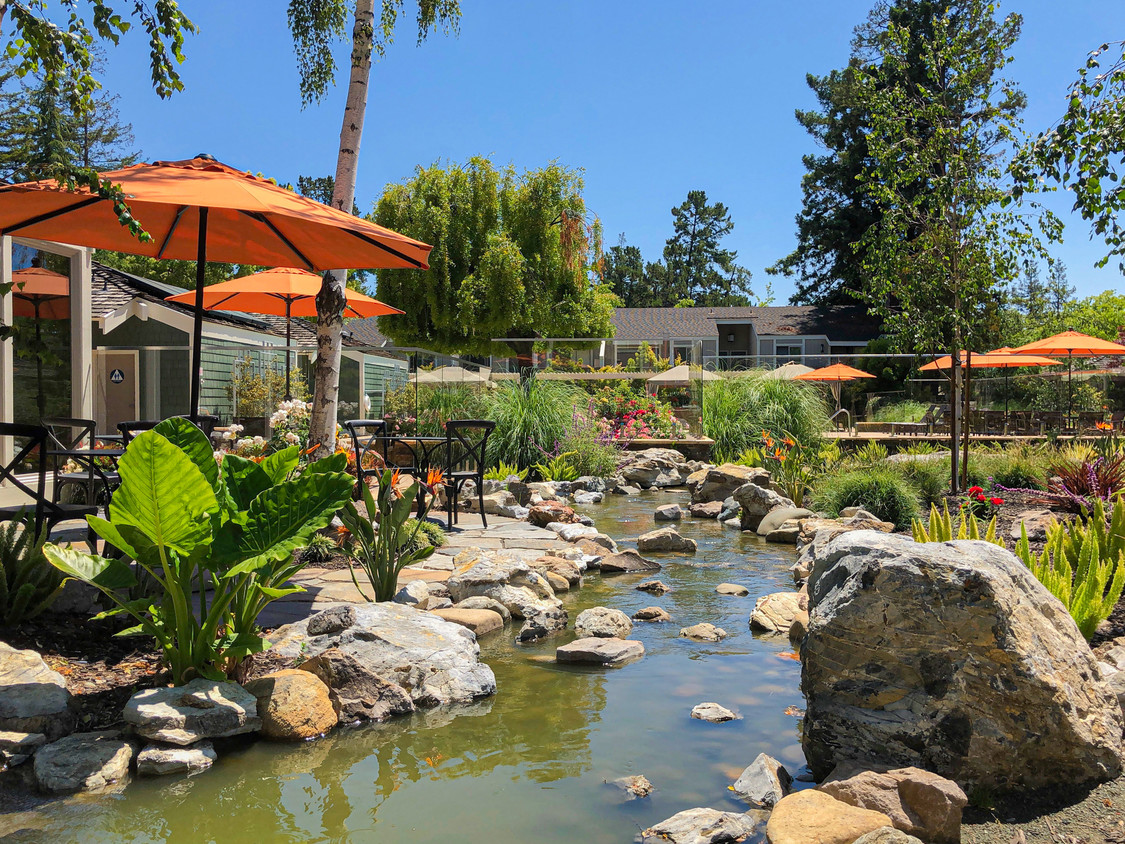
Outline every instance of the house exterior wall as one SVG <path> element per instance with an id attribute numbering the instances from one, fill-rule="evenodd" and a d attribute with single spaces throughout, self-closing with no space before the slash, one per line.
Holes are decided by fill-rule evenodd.
<path id="1" fill-rule="evenodd" d="M 187 348 L 191 340 L 186 333 L 156 320 L 142 320 L 131 317 L 111 332 L 103 332 L 97 324 L 93 324 L 93 344 L 95 348 L 117 347 L 140 350 L 139 357 L 140 401 L 139 413 L 142 419 L 158 419 L 173 415 L 187 413 L 190 399 L 188 376 L 190 357 Z M 182 347 L 173 350 L 166 347 Z"/>
<path id="2" fill-rule="evenodd" d="M 405 362 L 376 355 L 364 355 L 364 393 L 370 401 L 371 405 L 367 414 L 372 418 L 381 418 L 384 413 L 384 401 L 386 393 L 405 385 L 407 378 L 407 367 Z"/>

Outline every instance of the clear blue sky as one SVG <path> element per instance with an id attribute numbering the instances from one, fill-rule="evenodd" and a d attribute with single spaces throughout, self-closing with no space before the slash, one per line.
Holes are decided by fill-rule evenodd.
<path id="1" fill-rule="evenodd" d="M 553 159 L 585 169 L 587 205 L 602 219 L 608 246 L 622 233 L 655 260 L 671 232 L 670 209 L 697 187 L 730 207 L 736 227 L 728 242 L 753 272 L 756 290 L 767 281 L 763 268 L 792 249 L 800 198 L 801 156 L 815 147 L 793 118 L 793 110 L 814 105 L 804 75 L 824 73 L 847 62 L 852 28 L 864 18 L 871 4 L 852 0 L 788 2 L 643 0 L 462 0 L 464 15 L 459 38 L 437 36 L 416 48 L 408 20 L 385 59 L 373 68 L 356 201 L 367 212 L 385 184 L 406 178 L 417 165 L 483 155 L 531 168 Z M 202 30 L 185 44 L 184 92 L 160 102 L 148 83 L 144 40 L 131 33 L 108 56 L 106 87 L 121 94 L 121 109 L 147 159 L 179 159 L 206 151 L 235 166 L 287 181 L 334 171 L 346 78 L 321 106 L 301 111 L 295 63 L 282 0 L 182 0 L 181 5 Z M 1088 51 L 1106 40 L 1125 38 L 1125 7 L 1115 0 L 1009 0 L 1000 8 L 1024 15 L 1024 31 L 1008 73 L 1027 93 L 1026 127 L 1039 132 L 1062 112 L 1068 85 Z M 1069 213 L 1065 195 L 1051 203 L 1068 221 L 1064 244 L 1053 247 L 1082 296 L 1118 287 L 1123 280 L 1114 263 L 1102 270 L 1093 267 L 1103 244 L 1090 242 L 1088 226 Z M 792 290 L 787 279 L 774 278 L 775 296 L 783 304 Z"/>

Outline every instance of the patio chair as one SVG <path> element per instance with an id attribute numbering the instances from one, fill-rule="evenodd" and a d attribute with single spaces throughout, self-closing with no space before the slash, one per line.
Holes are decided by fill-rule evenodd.
<path id="1" fill-rule="evenodd" d="M 378 477 L 387 461 L 386 420 L 349 420 L 344 422 L 344 427 L 352 441 L 355 452 L 357 481 L 354 497 L 358 500 L 361 495 L 361 484 L 365 484 L 368 477 Z M 380 466 L 374 468 L 364 468 L 364 462 L 374 448 Z"/>
<path id="2" fill-rule="evenodd" d="M 123 445 L 127 446 L 137 434 L 155 428 L 163 420 L 134 420 L 118 423 L 117 427 L 123 437 Z M 209 441 L 220 418 L 214 416 L 202 415 L 194 417 L 188 414 L 172 416 L 168 418 L 180 418 L 187 419 L 197 426 L 203 433 Z"/>
<path id="3" fill-rule="evenodd" d="M 72 450 L 84 447 L 94 448 L 96 439 L 96 421 L 75 418 L 51 417 L 41 419 L 42 426 L 47 427 L 51 446 L 60 450 Z M 70 472 L 60 471 L 59 460 L 55 460 L 54 471 L 53 498 L 56 503 L 62 499 L 62 490 L 68 486 L 76 486 L 82 489 L 86 501 L 97 503 L 99 486 L 112 492 L 120 483 L 120 479 L 116 471 L 100 471 L 93 473 L 88 471 Z"/>
<path id="4" fill-rule="evenodd" d="M 13 459 L 5 465 L 0 465 L 0 485 L 6 481 L 30 498 L 30 502 L 0 507 L 0 522 L 18 520 L 33 514 L 36 533 L 49 532 L 56 525 L 62 522 L 97 514 L 99 508 L 93 504 L 69 504 L 53 501 L 46 493 L 48 467 L 48 450 L 51 438 L 49 430 L 42 426 L 0 422 L 0 438 L 10 437 L 15 441 L 22 439 L 27 441 L 22 447 L 16 446 Z M 27 458 L 33 459 L 36 468 L 33 474 L 35 486 L 30 486 L 18 473 Z M 95 538 L 93 531 L 88 528 L 87 540 L 93 550 Z"/>
<path id="5" fill-rule="evenodd" d="M 478 503 L 483 527 L 488 528 L 483 497 L 483 485 L 488 439 L 495 427 L 495 422 L 484 420 L 460 420 L 447 422 L 445 427 L 449 444 L 448 462 L 445 471 L 447 523 L 450 528 L 457 522 L 457 502 L 459 489 L 470 480 L 476 484 Z"/>

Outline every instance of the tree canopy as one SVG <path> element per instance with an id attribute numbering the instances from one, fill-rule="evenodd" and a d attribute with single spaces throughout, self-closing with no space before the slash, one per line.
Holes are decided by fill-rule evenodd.
<path id="1" fill-rule="evenodd" d="M 493 338 L 573 337 L 577 338 L 606 337 L 611 333 L 610 318 L 617 299 L 593 272 L 601 257 L 600 229 L 596 220 L 591 221 L 582 194 L 584 185 L 580 172 L 555 162 L 537 170 L 518 172 L 511 166 L 497 169 L 488 159 L 477 157 L 463 165 L 420 167 L 409 181 L 388 186 L 376 207 L 374 221 L 432 245 L 429 270 L 378 270 L 377 298 L 406 311 L 404 315 L 379 318 L 380 330 L 401 346 L 420 346 L 437 352 L 488 355 L 498 351 Z"/>

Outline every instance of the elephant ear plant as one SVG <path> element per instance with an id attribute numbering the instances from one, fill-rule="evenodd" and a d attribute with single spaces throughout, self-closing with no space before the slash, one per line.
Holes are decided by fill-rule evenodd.
<path id="1" fill-rule="evenodd" d="M 177 685 L 198 677 L 222 680 L 247 656 L 266 647 L 255 622 L 268 602 L 302 590 L 287 582 L 302 567 L 293 554 L 349 500 L 353 479 L 343 471 L 347 459 L 342 453 L 310 464 L 297 478 L 290 477 L 298 464 L 298 448 L 285 448 L 258 463 L 228 454 L 217 464 L 208 439 L 186 419 L 170 419 L 134 438 L 119 463 L 121 483 L 108 508 L 109 520 L 89 516 L 89 524 L 100 537 L 124 556 L 112 559 L 50 544 L 43 549 L 48 561 L 67 576 L 91 584 L 105 594 L 115 606 L 98 617 L 126 614 L 138 622 L 120 635 L 150 635 L 156 640 Z M 156 583 L 155 597 L 136 597 L 134 563 Z"/>

